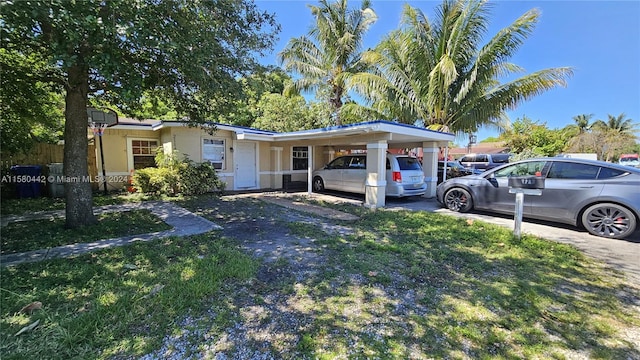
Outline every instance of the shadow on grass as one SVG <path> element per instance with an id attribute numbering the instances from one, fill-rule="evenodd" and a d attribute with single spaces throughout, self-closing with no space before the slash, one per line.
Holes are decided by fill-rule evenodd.
<path id="1" fill-rule="evenodd" d="M 1 334 L 5 339 L 1 353 L 8 358 L 40 357 L 55 354 L 70 358 L 142 358 L 224 356 L 231 358 L 269 357 L 286 359 L 351 357 L 368 358 L 551 358 L 555 357 L 640 358 L 640 351 L 623 330 L 640 326 L 638 289 L 622 282 L 570 247 L 528 236 L 516 241 L 507 229 L 482 223 L 421 212 L 386 212 L 364 213 L 350 235 L 325 233 L 320 227 L 320 219 L 281 226 L 288 211 L 256 200 L 223 201 L 191 199 L 182 205 L 226 226 L 238 224 L 226 240 L 215 234 L 169 239 L 110 250 L 66 260 L 51 261 L 2 270 Z M 259 267 L 235 249 L 243 242 L 261 242 L 287 231 L 292 238 L 314 237 L 308 249 L 318 255 L 300 260 L 300 254 L 264 263 Z M 16 313 L 22 305 L 32 301 L 42 301 L 45 309 L 30 316 Z M 44 324 L 25 336 L 12 337 L 18 329 L 36 319 L 42 319 Z"/>
<path id="2" fill-rule="evenodd" d="M 350 356 L 391 358 L 428 357 L 444 358 L 448 357 L 495 358 L 561 357 L 640 358 L 637 340 L 624 334 L 626 330 L 640 325 L 636 308 L 640 305 L 637 288 L 621 281 L 571 247 L 529 236 L 516 240 L 507 229 L 479 222 L 420 212 L 360 212 L 364 219 L 357 223 L 354 236 L 326 235 L 317 224 L 301 223 L 291 224 L 292 236 L 306 237 L 315 233 L 315 246 L 324 252 L 315 265 L 301 264 L 294 257 L 278 263 L 264 263 L 253 284 L 228 301 L 230 308 L 253 309 L 229 329 L 220 330 L 217 336 L 232 333 L 225 354 L 251 353 L 257 349 L 286 358 L 308 357 L 313 358 Z M 255 219 L 248 209 L 259 202 L 255 200 L 242 200 L 230 206 L 230 201 L 219 207 L 200 206 L 218 219 L 240 222 Z M 261 205 L 260 216 L 274 223 L 279 215 Z M 270 341 L 262 339 L 257 334 L 271 333 Z M 227 206 L 234 209 L 232 216 L 223 215 Z"/>

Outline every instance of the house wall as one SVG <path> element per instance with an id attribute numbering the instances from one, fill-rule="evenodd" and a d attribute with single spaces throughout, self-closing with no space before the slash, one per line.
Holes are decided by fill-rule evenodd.
<path id="1" fill-rule="evenodd" d="M 234 133 L 224 130 L 217 130 L 214 135 L 210 135 L 204 131 L 198 128 L 191 128 L 186 126 L 182 127 L 170 127 L 161 129 L 161 141 L 164 148 L 165 152 L 176 150 L 183 155 L 187 155 L 190 160 L 198 163 L 203 161 L 202 148 L 203 139 L 209 139 L 224 140 L 225 144 L 225 155 L 223 168 L 218 171 L 218 177 L 227 184 L 226 189 L 233 189 L 234 185 L 233 182 L 234 178 L 233 153 L 231 149 L 234 145 Z"/>
<path id="2" fill-rule="evenodd" d="M 104 133 L 102 139 L 103 144 L 105 168 L 107 176 L 129 175 L 127 146 L 128 148 L 128 139 L 141 139 L 160 140 L 158 134 L 151 130 L 137 130 L 117 129 L 107 128 Z M 101 172 L 100 163 L 100 149 L 98 144 L 96 152 L 98 161 L 99 172 Z M 96 139 L 96 145 L 99 143 L 99 139 Z"/>

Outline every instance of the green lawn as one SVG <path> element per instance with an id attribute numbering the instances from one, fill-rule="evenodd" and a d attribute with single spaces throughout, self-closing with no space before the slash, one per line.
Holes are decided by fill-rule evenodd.
<path id="1" fill-rule="evenodd" d="M 370 212 L 356 207 L 343 207 L 361 216 L 360 222 L 339 224 L 353 229 L 348 235 L 325 232 L 317 223 L 277 220 L 283 209 L 248 199 L 231 201 L 195 199 L 181 203 L 192 210 L 200 209 L 217 223 L 239 219 L 236 209 L 242 209 L 242 217 L 250 219 L 253 208 L 260 218 L 273 219 L 279 231 L 301 239 L 313 239 L 314 251 L 322 257 L 312 272 L 300 272 L 301 260 L 284 258 L 270 263 L 250 258 L 237 248 L 240 243 L 220 232 L 141 243 L 65 259 L 1 268 L 0 307 L 1 359 L 49 358 L 74 359 L 136 358 L 160 349 L 165 338 L 178 338 L 187 352 L 179 353 L 182 358 L 206 353 L 205 345 L 218 344 L 228 338 L 222 351 L 232 358 L 235 350 L 289 359 L 377 358 L 388 359 L 425 358 L 477 359 L 566 358 L 628 359 L 640 358 L 640 348 L 628 334 L 640 328 L 638 286 L 622 281 L 620 275 L 587 258 L 572 247 L 526 235 L 517 241 L 508 229 L 480 222 L 421 212 L 385 211 Z M 261 332 L 236 334 L 243 329 L 261 330 L 275 338 L 267 344 L 257 340 Z M 42 302 L 42 310 L 20 314 L 20 308 L 35 301 Z M 39 326 L 16 337 L 20 329 L 39 320 Z M 240 350 L 240 339 L 251 340 Z"/>
<path id="2" fill-rule="evenodd" d="M 105 213 L 97 216 L 98 224 L 90 226 L 72 229 L 65 228 L 65 218 L 57 218 L 50 220 L 39 220 L 11 223 L 2 229 L 1 253 L 6 254 L 54 247 L 71 244 L 80 243 L 125 236 L 142 234 L 167 230 L 172 228 L 148 210 L 134 210 L 121 212 Z"/>

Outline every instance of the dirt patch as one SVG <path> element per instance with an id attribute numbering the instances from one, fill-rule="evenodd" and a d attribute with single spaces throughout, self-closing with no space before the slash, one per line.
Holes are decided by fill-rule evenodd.
<path id="1" fill-rule="evenodd" d="M 296 227 L 306 224 L 320 228 L 323 232 L 331 234 L 335 233 L 344 234 L 350 233 L 352 229 L 338 221 L 319 216 L 315 216 L 272 203 L 249 197 L 223 197 L 218 199 L 212 198 L 202 200 L 193 210 L 197 214 L 215 222 L 223 227 L 222 236 L 235 239 L 240 247 L 267 262 L 273 262 L 283 259 L 310 268 L 314 268 L 322 261 L 315 235 L 301 236 L 291 233 Z"/>

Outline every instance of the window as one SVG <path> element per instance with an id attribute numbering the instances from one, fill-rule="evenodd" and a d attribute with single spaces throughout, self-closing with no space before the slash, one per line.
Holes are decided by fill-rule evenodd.
<path id="1" fill-rule="evenodd" d="M 422 168 L 418 160 L 418 159 L 410 157 L 396 157 L 400 170 L 417 170 L 422 171 Z"/>
<path id="2" fill-rule="evenodd" d="M 158 147 L 158 140 L 131 140 L 131 146 L 133 158 L 133 163 L 134 169 L 140 169 L 150 167 L 156 167 L 155 160 L 156 151 Z"/>
<path id="3" fill-rule="evenodd" d="M 225 144 L 224 140 L 207 139 L 203 139 L 202 156 L 203 161 L 207 161 L 211 163 L 215 169 L 219 170 L 224 169 L 225 149 Z"/>
<path id="4" fill-rule="evenodd" d="M 292 170 L 306 170 L 308 167 L 308 149 L 305 145 L 305 147 L 293 147 L 292 152 L 292 160 L 293 158 Z"/>
<path id="5" fill-rule="evenodd" d="M 346 168 L 350 160 L 349 157 L 339 157 L 332 161 L 327 167 L 327 169 L 342 169 Z"/>
<path id="6" fill-rule="evenodd" d="M 352 158 L 350 163 L 349 166 L 350 169 L 366 169 L 366 156 L 357 156 Z"/>
<path id="7" fill-rule="evenodd" d="M 473 155 L 464 155 L 460 160 L 460 162 L 475 162 L 475 156 Z"/>
<path id="8" fill-rule="evenodd" d="M 492 161 L 497 164 L 500 163 L 500 164 L 504 163 L 508 163 L 511 156 L 511 154 L 496 154 L 492 155 Z"/>
<path id="9" fill-rule="evenodd" d="M 544 167 L 546 163 L 545 161 L 531 161 L 527 162 L 511 165 L 513 166 L 508 166 L 499 170 L 494 173 L 495 177 L 524 176 L 542 176 L 542 172 Z"/>
<path id="10" fill-rule="evenodd" d="M 595 179 L 598 174 L 600 167 L 592 165 L 564 162 L 554 162 L 551 167 L 547 176 L 547 178 L 565 179 Z"/>
<path id="11" fill-rule="evenodd" d="M 598 179 L 606 179 L 616 177 L 625 174 L 625 172 L 617 169 L 614 169 L 606 167 L 602 167 L 598 175 Z"/>

